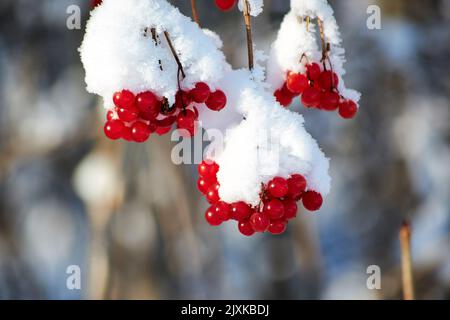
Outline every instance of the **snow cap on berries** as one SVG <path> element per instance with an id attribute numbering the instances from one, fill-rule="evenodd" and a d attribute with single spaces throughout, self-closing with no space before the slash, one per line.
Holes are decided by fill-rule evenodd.
<path id="1" fill-rule="evenodd" d="M 204 32 L 189 18 L 183 15 L 165 0 L 135 0 L 131 1 L 113 0 L 104 0 L 102 5 L 92 11 L 90 20 L 87 25 L 86 32 L 80 51 L 81 57 L 86 73 L 87 90 L 104 98 L 106 108 L 112 107 L 112 97 L 114 92 L 123 89 L 129 90 L 136 94 L 143 91 L 150 90 L 159 96 L 168 98 L 170 103 L 174 103 L 175 95 L 178 90 L 178 83 L 177 79 L 178 67 L 164 36 L 164 31 L 168 32 L 186 74 L 186 78 L 181 83 L 182 89 L 190 89 L 199 81 L 207 82 L 213 90 L 224 73 L 230 69 L 223 54 L 220 50 L 221 42 L 210 30 Z M 158 37 L 156 42 L 152 39 L 151 28 L 155 28 Z"/>

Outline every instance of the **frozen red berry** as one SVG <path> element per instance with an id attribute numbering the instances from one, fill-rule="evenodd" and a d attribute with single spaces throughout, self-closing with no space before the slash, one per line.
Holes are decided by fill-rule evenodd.
<path id="1" fill-rule="evenodd" d="M 242 234 L 245 236 L 252 236 L 255 232 L 249 220 L 243 220 L 238 222 L 238 228 L 241 234 Z"/>
<path id="2" fill-rule="evenodd" d="M 308 65 L 307 66 L 307 74 L 309 79 L 313 81 L 314 81 L 318 80 L 321 74 L 321 70 L 319 65 L 317 63 L 313 63 Z"/>
<path id="3" fill-rule="evenodd" d="M 318 82 L 321 88 L 327 91 L 330 91 L 337 87 L 339 83 L 339 79 L 336 73 L 328 70 L 323 72 L 322 72 L 318 80 Z"/>
<path id="4" fill-rule="evenodd" d="M 287 196 L 292 199 L 298 201 L 301 197 L 301 196 L 306 189 L 307 184 L 306 180 L 303 176 L 298 174 L 294 174 L 287 180 L 288 186 L 288 191 Z"/>
<path id="5" fill-rule="evenodd" d="M 231 204 L 231 217 L 236 220 L 241 221 L 246 219 L 249 218 L 252 213 L 252 209 L 249 205 L 242 201 Z"/>
<path id="6" fill-rule="evenodd" d="M 288 220 L 295 218 L 297 215 L 297 209 L 298 209 L 297 205 L 295 201 L 290 199 L 286 199 L 283 201 L 284 211 L 284 218 Z"/>
<path id="7" fill-rule="evenodd" d="M 274 235 L 279 235 L 285 232 L 286 230 L 286 221 L 282 219 L 277 220 L 271 221 L 268 227 L 267 231 Z"/>
<path id="8" fill-rule="evenodd" d="M 212 206 L 208 208 L 205 213 L 205 218 L 208 223 L 212 226 L 218 226 L 223 222 L 220 218 L 215 209 L 215 206 Z"/>
<path id="9" fill-rule="evenodd" d="M 209 97 L 211 93 L 209 86 L 205 83 L 204 82 L 200 82 L 195 85 L 195 87 L 190 91 L 190 95 L 195 102 L 198 103 L 205 103 Z"/>
<path id="10" fill-rule="evenodd" d="M 151 132 L 149 126 L 143 122 L 139 121 L 137 121 L 132 125 L 131 130 L 132 135 L 135 142 L 141 143 L 146 141 L 149 137 Z"/>
<path id="11" fill-rule="evenodd" d="M 309 86 L 308 80 L 306 76 L 302 74 L 291 72 L 290 72 L 287 77 L 286 84 L 287 88 L 292 92 L 298 95 L 303 93 L 305 89 Z"/>
<path id="12" fill-rule="evenodd" d="M 207 179 L 212 180 L 216 180 L 216 176 L 219 170 L 219 166 L 217 163 L 209 161 L 202 161 L 198 166 L 198 171 L 199 175 L 206 178 Z"/>
<path id="13" fill-rule="evenodd" d="M 210 109 L 214 111 L 218 111 L 222 110 L 225 106 L 227 102 L 227 100 L 226 96 L 223 91 L 219 90 L 216 91 L 211 93 L 206 101 L 206 106 Z"/>
<path id="14" fill-rule="evenodd" d="M 147 114 L 153 118 L 157 117 L 161 109 L 161 103 L 153 93 L 149 91 L 148 91 L 141 93 L 136 96 L 136 105 L 139 110 L 144 113 Z"/>
<path id="15" fill-rule="evenodd" d="M 130 142 L 134 141 L 131 128 L 132 127 L 124 126 L 122 134 L 122 137 L 125 141 Z"/>
<path id="16" fill-rule="evenodd" d="M 236 0 L 215 0 L 215 3 L 218 8 L 223 11 L 227 11 L 232 9 L 236 3 L 238 1 Z"/>
<path id="17" fill-rule="evenodd" d="M 127 108 L 121 107 L 119 107 L 117 109 L 117 114 L 120 120 L 127 122 L 131 122 L 137 119 L 139 115 L 139 111 L 134 105 Z"/>
<path id="18" fill-rule="evenodd" d="M 199 191 L 205 195 L 206 195 L 211 184 L 211 181 L 203 177 L 199 177 L 199 178 L 197 181 L 197 186 Z"/>
<path id="19" fill-rule="evenodd" d="M 281 198 L 285 196 L 288 192 L 288 185 L 286 179 L 279 177 L 275 177 L 268 183 L 267 190 L 270 195 L 275 198 Z"/>
<path id="20" fill-rule="evenodd" d="M 285 94 L 282 89 L 280 89 L 275 91 L 274 95 L 276 99 L 276 100 L 280 105 L 284 107 L 288 107 L 292 102 L 292 97 Z"/>
<path id="21" fill-rule="evenodd" d="M 333 111 L 337 109 L 338 107 L 340 97 L 338 93 L 326 91 L 321 93 L 320 104 L 321 108 L 328 111 Z"/>
<path id="22" fill-rule="evenodd" d="M 269 218 L 266 214 L 257 212 L 255 214 L 254 212 L 250 218 L 250 221 L 251 225 L 256 232 L 265 232 L 269 226 L 270 222 Z"/>
<path id="23" fill-rule="evenodd" d="M 320 193 L 313 191 L 308 191 L 303 194 L 302 199 L 303 205 L 307 210 L 312 211 L 316 211 L 320 209 L 322 205 L 323 201 L 323 199 Z"/>
<path id="24" fill-rule="evenodd" d="M 109 110 L 108 109 L 107 114 L 106 116 L 107 120 L 112 120 L 116 118 L 116 114 L 114 110 Z"/>
<path id="25" fill-rule="evenodd" d="M 196 122 L 195 114 L 193 111 L 189 110 L 185 110 L 185 111 L 180 112 L 177 118 L 177 128 L 182 130 L 186 130 L 188 133 L 188 135 L 193 136 L 195 133 L 195 120 Z"/>
<path id="26" fill-rule="evenodd" d="M 339 113 L 342 118 L 347 119 L 349 119 L 354 118 L 358 110 L 356 103 L 350 100 L 347 100 L 339 104 Z"/>
<path id="27" fill-rule="evenodd" d="M 264 207 L 263 211 L 268 215 L 270 219 L 278 219 L 283 217 L 285 212 L 284 211 L 284 207 L 283 203 L 279 200 L 277 199 L 273 199 L 265 204 Z"/>
<path id="28" fill-rule="evenodd" d="M 209 203 L 214 204 L 215 204 L 220 201 L 219 191 L 220 185 L 217 183 L 213 183 L 208 189 L 206 194 L 206 198 Z"/>
<path id="29" fill-rule="evenodd" d="M 231 205 L 225 202 L 221 201 L 220 201 L 215 205 L 215 209 L 216 213 L 222 221 L 228 221 L 231 217 Z"/>
<path id="30" fill-rule="evenodd" d="M 113 101 L 116 106 L 120 108 L 124 108 L 126 109 L 131 107 L 134 106 L 135 102 L 135 97 L 133 93 L 131 91 L 127 90 L 123 90 L 120 92 L 116 92 L 113 97 Z"/>
<path id="31" fill-rule="evenodd" d="M 121 138 L 123 133 L 124 127 L 125 127 L 122 121 L 118 120 L 110 120 L 105 123 L 104 130 L 104 132 L 107 137 L 112 140 L 116 140 Z"/>
<path id="32" fill-rule="evenodd" d="M 321 91 L 314 87 L 308 87 L 303 93 L 301 98 L 302 104 L 306 107 L 317 107 L 320 105 Z"/>

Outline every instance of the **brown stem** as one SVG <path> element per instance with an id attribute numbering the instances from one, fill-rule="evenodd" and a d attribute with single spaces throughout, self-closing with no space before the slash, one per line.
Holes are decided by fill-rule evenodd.
<path id="1" fill-rule="evenodd" d="M 193 18 L 195 22 L 196 22 L 199 27 L 201 26 L 200 23 L 200 21 L 197 9 L 196 0 L 191 0 L 191 5 Z"/>
<path id="2" fill-rule="evenodd" d="M 329 50 L 330 50 L 330 44 L 326 42 L 326 40 L 324 30 L 323 21 L 319 18 L 317 18 L 319 29 L 320 36 L 321 40 L 322 54 L 322 61 L 324 64 L 325 67 L 325 60 L 327 59 Z"/>
<path id="3" fill-rule="evenodd" d="M 253 49 L 252 30 L 251 26 L 250 5 L 248 1 L 249 0 L 244 0 L 244 8 L 243 12 L 247 35 L 247 44 L 248 56 L 249 70 L 253 70 L 254 66 Z"/>
<path id="4" fill-rule="evenodd" d="M 401 248 L 401 258 L 402 272 L 403 294 L 404 300 L 414 300 L 414 294 L 413 273 L 412 269 L 411 246 L 410 242 L 411 236 L 411 228 L 409 222 L 404 222 L 401 227 L 399 235 Z"/>
<path id="5" fill-rule="evenodd" d="M 168 32 L 166 31 L 164 31 L 164 35 L 174 58 L 178 66 L 179 70 L 180 71 L 184 79 L 186 76 L 183 67 L 176 51 L 171 40 Z"/>

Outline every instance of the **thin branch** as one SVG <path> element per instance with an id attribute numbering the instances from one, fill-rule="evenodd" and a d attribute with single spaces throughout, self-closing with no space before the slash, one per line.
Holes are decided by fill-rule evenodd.
<path id="1" fill-rule="evenodd" d="M 179 70 L 180 71 L 184 79 L 186 76 L 183 67 L 176 51 L 171 40 L 168 32 L 166 31 L 164 31 L 164 35 L 174 58 L 178 66 Z"/>
<path id="2" fill-rule="evenodd" d="M 155 46 L 158 46 L 159 44 L 159 38 L 156 32 L 156 29 L 154 28 L 150 28 L 151 32 L 152 38 L 155 44 Z M 160 59 L 158 60 L 159 64 L 160 70 L 163 71 L 162 62 Z"/>
<path id="3" fill-rule="evenodd" d="M 252 31 L 251 24 L 251 18 L 250 13 L 251 9 L 248 0 L 244 0 L 244 8 L 243 12 L 247 35 L 247 42 L 248 56 L 249 70 L 253 70 L 254 66 L 253 49 Z"/>
<path id="4" fill-rule="evenodd" d="M 200 21 L 197 9 L 196 0 L 191 0 L 192 15 L 194 20 L 197 24 L 201 28 Z"/>
<path id="5" fill-rule="evenodd" d="M 322 60 L 325 64 L 325 60 L 327 59 L 329 49 L 329 45 L 326 41 L 325 36 L 323 22 L 320 18 L 317 18 L 319 29 L 321 41 L 322 51 Z"/>
<path id="6" fill-rule="evenodd" d="M 411 228 L 409 222 L 404 222 L 401 227 L 399 235 L 401 248 L 401 258 L 402 272 L 403 294 L 404 300 L 414 300 L 414 295 L 413 272 L 412 268 L 411 247 L 410 241 L 411 239 Z"/>

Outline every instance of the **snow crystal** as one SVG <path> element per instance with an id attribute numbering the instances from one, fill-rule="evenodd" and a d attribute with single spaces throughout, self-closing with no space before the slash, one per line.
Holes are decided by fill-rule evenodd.
<path id="1" fill-rule="evenodd" d="M 249 4 L 250 10 L 250 15 L 257 17 L 259 14 L 263 12 L 263 4 L 264 6 L 263 0 L 247 0 Z M 245 0 L 239 0 L 238 5 L 238 7 L 240 11 L 244 11 Z"/>

